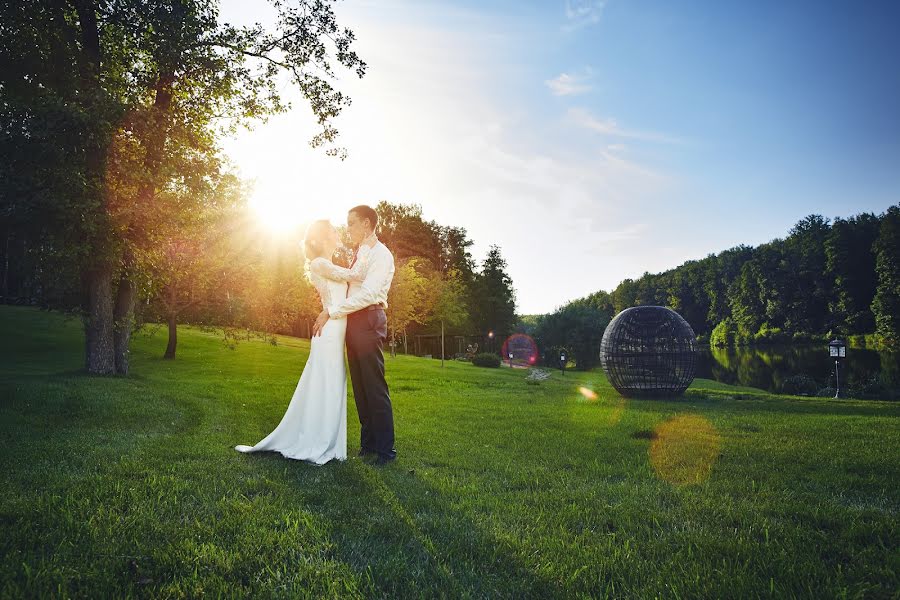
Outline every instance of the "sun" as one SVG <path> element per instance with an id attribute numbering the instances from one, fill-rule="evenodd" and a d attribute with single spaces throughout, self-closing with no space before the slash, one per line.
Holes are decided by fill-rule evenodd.
<path id="1" fill-rule="evenodd" d="M 296 230 L 310 216 L 304 208 L 304 203 L 295 190 L 291 191 L 280 189 L 273 189 L 268 186 L 257 186 L 250 198 L 248 203 L 260 224 L 270 231 L 277 234 L 285 234 Z"/>

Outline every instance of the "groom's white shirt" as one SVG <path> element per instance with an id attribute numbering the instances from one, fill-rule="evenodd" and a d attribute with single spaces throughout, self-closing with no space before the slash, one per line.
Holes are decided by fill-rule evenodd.
<path id="1" fill-rule="evenodd" d="M 364 279 L 360 282 L 352 280 L 349 285 L 347 298 L 342 301 L 334 302 L 328 309 L 329 317 L 333 319 L 345 317 L 350 314 L 374 304 L 381 304 L 386 310 L 388 294 L 395 270 L 393 254 L 379 240 L 368 253 Z"/>

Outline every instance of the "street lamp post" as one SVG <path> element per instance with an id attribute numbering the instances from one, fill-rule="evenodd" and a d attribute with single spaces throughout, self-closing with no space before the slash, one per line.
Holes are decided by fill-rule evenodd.
<path id="1" fill-rule="evenodd" d="M 513 353 L 511 352 L 508 353 L 509 363 L 509 364 L 512 369 L 513 365 L 512 361 L 513 359 Z"/>
<path id="2" fill-rule="evenodd" d="M 563 375 L 565 374 L 565 370 L 567 359 L 567 355 L 565 351 L 561 351 L 560 354 L 560 368 Z"/>
<path id="3" fill-rule="evenodd" d="M 846 345 L 844 341 L 838 338 L 835 338 L 829 344 L 829 356 L 834 359 L 835 380 L 836 386 L 836 392 L 834 398 L 837 399 L 840 397 L 840 381 L 839 377 L 840 361 L 846 357 Z"/>

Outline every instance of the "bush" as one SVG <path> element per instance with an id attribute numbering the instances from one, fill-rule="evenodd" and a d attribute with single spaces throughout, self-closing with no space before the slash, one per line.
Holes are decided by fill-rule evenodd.
<path id="1" fill-rule="evenodd" d="M 735 334 L 734 325 L 730 318 L 727 318 L 720 322 L 713 330 L 710 336 L 710 345 L 716 347 L 728 347 L 733 345 L 735 340 Z"/>
<path id="2" fill-rule="evenodd" d="M 826 344 L 830 341 L 830 337 L 828 335 L 820 334 L 813 334 L 805 332 L 796 332 L 789 337 L 794 343 L 817 344 Z"/>
<path id="3" fill-rule="evenodd" d="M 808 396 L 815 395 L 820 388 L 818 386 L 814 379 L 807 375 L 800 374 L 787 377 L 782 384 L 782 388 L 781 392 L 784 394 Z"/>
<path id="4" fill-rule="evenodd" d="M 764 323 L 754 335 L 753 338 L 754 343 L 759 344 L 770 344 L 785 343 L 791 341 L 791 336 L 785 333 L 781 328 L 768 326 L 768 323 Z"/>
<path id="5" fill-rule="evenodd" d="M 498 355 L 491 353 L 479 353 L 473 357 L 472 362 L 473 365 L 481 367 L 494 368 L 498 368 L 501 363 L 500 358 Z"/>
<path id="6" fill-rule="evenodd" d="M 880 376 L 876 374 L 868 378 L 858 381 L 852 381 L 845 392 L 848 397 L 860 399 L 889 399 L 891 395 L 889 388 L 885 383 Z"/>

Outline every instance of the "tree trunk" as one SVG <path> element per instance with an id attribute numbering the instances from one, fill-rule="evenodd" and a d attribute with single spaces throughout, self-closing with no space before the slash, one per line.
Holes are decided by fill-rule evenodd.
<path id="1" fill-rule="evenodd" d="M 113 333 L 113 313 L 111 283 L 113 270 L 109 267 L 103 267 L 89 272 L 86 276 L 86 302 L 84 319 L 85 335 L 85 352 L 86 370 L 92 374 L 104 375 L 115 373 L 115 363 Z"/>
<path id="2" fill-rule="evenodd" d="M 406 330 L 404 330 L 403 333 L 404 352 L 407 356 L 409 354 L 408 349 L 408 338 Z"/>
<path id="3" fill-rule="evenodd" d="M 173 75 L 166 73 L 160 73 L 157 79 L 156 92 L 149 139 L 144 140 L 146 151 L 144 164 L 149 174 L 149 181 L 142 185 L 138 191 L 136 199 L 139 204 L 148 206 L 155 200 L 156 180 L 159 174 L 163 151 L 167 140 L 167 126 L 168 112 L 171 106 Z M 119 284 L 114 312 L 114 348 L 116 373 L 127 376 L 129 368 L 129 348 L 134 319 L 136 292 L 136 285 L 132 279 L 134 264 L 132 253 L 127 248 L 123 260 L 124 269 Z M 134 223 L 130 223 L 126 229 L 125 237 L 130 238 Z"/>
<path id="4" fill-rule="evenodd" d="M 168 332 L 169 334 L 167 347 L 164 356 L 165 359 L 175 359 L 177 340 L 177 321 L 176 314 L 173 312 L 168 314 Z"/>
<path id="5" fill-rule="evenodd" d="M 130 337 L 133 329 L 136 291 L 136 286 L 130 277 L 127 265 L 120 279 L 114 312 L 114 337 L 115 369 L 117 374 L 127 375 L 129 368 L 129 351 Z"/>
<path id="6" fill-rule="evenodd" d="M 441 320 L 441 367 L 444 368 L 444 358 L 445 354 L 444 345 L 444 322 L 445 321 Z"/>

